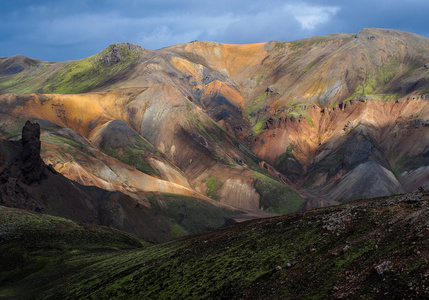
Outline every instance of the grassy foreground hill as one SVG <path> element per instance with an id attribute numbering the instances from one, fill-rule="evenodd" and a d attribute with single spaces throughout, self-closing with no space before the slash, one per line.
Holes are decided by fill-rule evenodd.
<path id="1" fill-rule="evenodd" d="M 271 218 L 248 221 L 205 234 L 193 235 L 163 244 L 141 246 L 138 240 L 122 233 L 102 227 L 78 224 L 51 216 L 34 214 L 11 208 L 0 207 L 0 248 L 2 255 L 0 277 L 0 298 L 5 299 L 215 299 L 332 299 L 340 298 L 355 299 L 365 298 L 386 299 L 423 299 L 429 295 L 428 240 L 429 194 L 423 190 L 419 193 L 356 201 L 338 206 Z"/>

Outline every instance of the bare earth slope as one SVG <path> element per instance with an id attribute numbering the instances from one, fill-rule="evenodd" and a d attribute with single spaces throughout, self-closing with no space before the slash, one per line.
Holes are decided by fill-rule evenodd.
<path id="1" fill-rule="evenodd" d="M 188 196 L 163 193 L 131 192 L 127 189 L 120 186 L 115 191 L 113 183 L 109 183 L 110 191 L 93 186 L 83 185 L 68 179 L 56 171 L 51 165 L 46 166 L 40 156 L 40 128 L 39 124 L 27 121 L 22 132 L 22 139 L 16 142 L 0 141 L 0 205 L 18 208 L 60 216 L 79 222 L 91 223 L 114 227 L 136 235 L 145 240 L 154 243 L 158 243 L 190 233 L 197 233 L 224 226 L 235 222 L 236 215 L 240 219 L 252 216 L 213 201 L 209 201 Z M 96 174 L 108 171 L 102 169 L 99 162 L 95 158 L 92 167 L 100 167 L 99 171 L 87 175 L 97 179 Z M 123 164 L 123 173 L 130 168 L 127 164 Z M 90 150 L 85 148 L 87 157 L 91 155 Z M 61 141 L 62 136 L 56 135 L 57 140 Z M 73 159 L 80 160 L 79 155 L 75 155 Z M 61 148 L 56 148 L 57 151 L 62 152 Z M 80 178 L 86 176 L 79 173 Z M 117 162 L 116 167 L 120 167 Z"/>

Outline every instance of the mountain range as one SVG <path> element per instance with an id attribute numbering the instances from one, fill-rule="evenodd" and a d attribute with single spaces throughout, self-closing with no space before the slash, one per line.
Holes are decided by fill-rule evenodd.
<path id="1" fill-rule="evenodd" d="M 152 242 L 162 242 L 171 238 L 221 227 L 234 222 L 321 207 L 363 198 L 386 196 L 429 187 L 429 109 L 426 102 L 429 98 L 429 39 L 411 33 L 388 29 L 365 29 L 357 34 L 336 34 L 287 42 L 274 41 L 247 45 L 235 45 L 196 41 L 152 51 L 129 43 L 114 44 L 94 56 L 75 61 L 47 62 L 18 55 L 0 58 L 0 134 L 11 158 L 21 151 L 19 142 L 26 120 L 40 124 L 41 156 L 45 165 L 81 189 L 91 189 L 99 194 L 116 193 L 124 202 L 109 202 L 109 222 L 102 218 L 97 205 L 87 206 L 86 212 L 76 212 L 71 219 L 92 222 L 129 230 L 137 226 L 125 225 L 124 218 L 132 218 L 131 225 L 142 217 L 124 206 L 144 209 L 158 220 L 155 225 L 130 231 Z M 45 199 L 37 199 L 40 210 L 59 216 L 72 216 L 66 205 L 75 198 L 65 194 L 55 205 Z M 40 178 L 29 186 L 16 175 L 15 189 L 42 186 L 45 179 Z M 25 208 L 25 204 L 4 193 L 1 202 L 14 207 Z M 3 164 L 3 170 L 10 170 L 13 158 L 8 165 Z"/>

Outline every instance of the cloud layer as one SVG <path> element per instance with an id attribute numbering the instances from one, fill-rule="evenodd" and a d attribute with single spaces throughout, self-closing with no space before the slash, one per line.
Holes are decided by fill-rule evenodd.
<path id="1" fill-rule="evenodd" d="M 138 44 L 149 49 L 156 49 L 193 40 L 210 40 L 225 43 L 251 43 L 275 40 L 288 41 L 312 36 L 343 32 L 356 33 L 366 27 L 390 28 L 414 32 L 429 37 L 429 28 L 426 13 L 429 9 L 429 1 L 423 0 L 380 0 L 376 1 L 362 0 L 328 0 L 298 1 L 276 0 L 272 1 L 230 0 L 205 1 L 189 0 L 180 1 L 172 0 L 121 0 L 77 0 L 73 1 L 57 0 L 32 1 L 28 0 L 16 0 L 3 4 L 0 13 L 0 56 L 10 56 L 18 53 L 39 59 L 57 61 L 82 58 L 95 54 L 111 44 L 124 41 Z"/>

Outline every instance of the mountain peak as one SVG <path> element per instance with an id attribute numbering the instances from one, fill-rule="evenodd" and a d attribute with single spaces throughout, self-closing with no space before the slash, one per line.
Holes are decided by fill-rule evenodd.
<path id="1" fill-rule="evenodd" d="M 378 36 L 385 37 L 394 37 L 402 39 L 409 38 L 427 39 L 425 37 L 415 34 L 411 32 L 403 31 L 394 29 L 386 28 L 363 28 L 357 35 L 356 33 L 356 37 L 363 36 L 368 38 L 369 39 L 374 38 Z"/>
<path id="2" fill-rule="evenodd" d="M 27 57 L 23 55 L 16 55 L 9 57 L 5 58 L 1 61 L 0 62 L 0 76 L 3 75 L 11 75 L 19 73 L 25 70 L 26 69 L 33 67 L 41 63 L 41 61 Z"/>
<path id="3" fill-rule="evenodd" d="M 106 65 L 118 63 L 122 60 L 127 57 L 134 57 L 138 55 L 150 51 L 138 45 L 125 42 L 120 43 L 116 43 L 109 46 L 98 54 L 96 57 L 99 61 L 101 61 Z"/>

